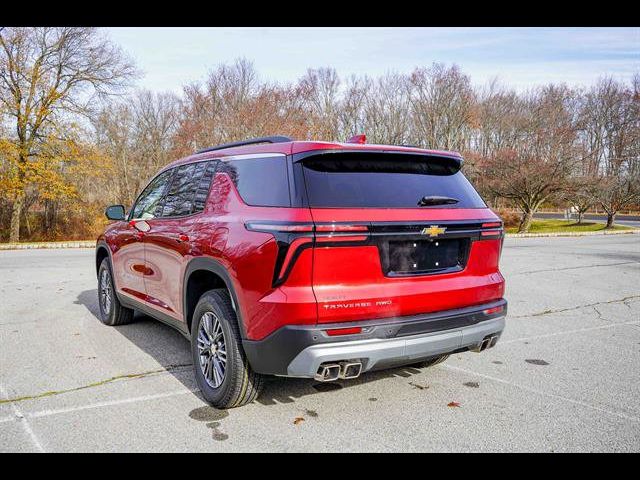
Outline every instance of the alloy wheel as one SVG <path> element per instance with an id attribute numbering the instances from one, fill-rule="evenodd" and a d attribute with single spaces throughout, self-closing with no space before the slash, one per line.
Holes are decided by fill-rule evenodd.
<path id="1" fill-rule="evenodd" d="M 112 298 L 112 286 L 111 279 L 109 273 L 106 269 L 103 269 L 100 279 L 100 300 L 103 312 L 105 315 L 109 315 L 111 310 Z"/>
<path id="2" fill-rule="evenodd" d="M 213 388 L 218 388 L 223 383 L 225 375 L 227 360 L 225 338 L 221 322 L 213 312 L 206 312 L 201 316 L 197 340 L 197 344 L 201 370 L 208 385 Z"/>

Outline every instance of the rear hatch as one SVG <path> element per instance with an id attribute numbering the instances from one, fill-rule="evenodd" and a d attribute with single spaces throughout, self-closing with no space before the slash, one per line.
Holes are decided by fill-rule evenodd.
<path id="1" fill-rule="evenodd" d="M 319 323 L 329 323 L 406 316 L 476 305 L 502 298 L 504 285 L 498 266 L 503 234 L 500 220 L 486 205 L 460 170 L 461 160 L 455 156 L 377 151 L 326 151 L 298 158 L 306 190 L 306 196 L 315 226 L 312 283 L 318 306 Z"/>

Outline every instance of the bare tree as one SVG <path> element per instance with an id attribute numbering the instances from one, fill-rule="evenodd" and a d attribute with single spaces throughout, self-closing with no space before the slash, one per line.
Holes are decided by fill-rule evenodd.
<path id="1" fill-rule="evenodd" d="M 238 59 L 232 66 L 222 65 L 211 72 L 205 82 L 189 84 L 184 90 L 181 119 L 176 139 L 176 152 L 186 154 L 211 145 L 240 140 L 244 138 L 282 133 L 297 138 L 307 138 L 309 112 L 305 110 L 304 101 L 296 89 L 285 86 L 272 85 L 259 82 L 251 63 Z"/>
<path id="2" fill-rule="evenodd" d="M 411 119 L 409 114 L 410 108 L 410 101 L 408 93 L 409 85 L 406 77 L 398 74 L 388 74 L 371 82 L 365 96 L 364 113 L 364 130 L 370 140 L 374 143 L 403 145 L 411 143 Z"/>
<path id="3" fill-rule="evenodd" d="M 517 120 L 519 126 L 518 141 L 510 148 L 502 148 L 486 159 L 484 170 L 489 182 L 489 189 L 495 194 L 513 201 L 523 213 L 518 232 L 528 232 L 535 211 L 546 201 L 566 191 L 568 180 L 574 168 L 575 160 L 574 142 L 575 136 L 574 118 L 572 111 L 574 95 L 568 89 L 550 86 L 540 90 L 530 93 Z"/>
<path id="4" fill-rule="evenodd" d="M 514 91 L 501 86 L 496 81 L 492 81 L 487 87 L 478 93 L 478 102 L 477 106 L 478 122 L 472 133 L 471 150 L 481 157 L 488 157 L 503 149 L 512 149 L 517 147 L 522 138 L 522 133 L 526 128 L 527 117 L 525 113 L 527 106 L 526 99 Z"/>
<path id="5" fill-rule="evenodd" d="M 299 80 L 297 90 L 302 100 L 303 106 L 308 113 L 309 128 L 312 135 L 318 138 L 337 139 L 339 127 L 339 118 L 338 114 L 339 104 L 339 94 L 340 80 L 335 70 L 331 68 L 323 68 L 319 69 L 308 69 L 305 75 Z"/>
<path id="6" fill-rule="evenodd" d="M 345 81 L 345 89 L 341 99 L 340 106 L 338 113 L 339 129 L 338 138 L 342 139 L 346 139 L 358 134 L 366 133 L 365 118 L 364 112 L 367 93 L 371 85 L 370 79 L 351 76 Z"/>
<path id="7" fill-rule="evenodd" d="M 617 212 L 629 205 L 640 201 L 640 177 L 638 164 L 640 155 L 640 76 L 633 77 L 631 88 L 611 78 L 603 78 L 591 89 L 587 92 L 581 114 L 582 148 L 586 151 L 589 162 L 588 172 L 598 179 L 598 188 L 594 193 L 594 198 L 607 213 L 607 228 L 613 227 Z"/>
<path id="8" fill-rule="evenodd" d="M 116 201 L 126 205 L 130 205 L 148 178 L 174 158 L 174 142 L 180 119 L 179 98 L 171 93 L 153 93 L 149 91 L 138 91 L 132 96 L 105 106 L 92 120 L 96 137 L 95 142 L 111 160 L 112 171 L 110 176 L 112 187 L 112 196 L 108 201 Z"/>
<path id="9" fill-rule="evenodd" d="M 11 218 L 10 241 L 19 241 L 20 225 L 28 182 L 29 164 L 39 145 L 61 119 L 70 115 L 86 113 L 94 104 L 95 98 L 123 88 L 135 73 L 134 67 L 124 56 L 120 49 L 104 38 L 94 28 L 76 28 L 70 27 L 48 28 L 5 28 L 0 33 L 0 103 L 3 120 L 12 122 L 15 129 L 11 138 L 16 146 L 17 154 L 14 161 L 16 165 L 15 188 Z"/>
<path id="10" fill-rule="evenodd" d="M 435 64 L 431 67 L 416 69 L 410 76 L 411 89 L 410 94 L 414 124 L 413 138 L 417 144 L 431 148 L 450 150 L 465 151 L 468 146 L 472 126 L 475 120 L 475 96 L 469 77 L 463 74 L 455 64 L 448 68 L 442 64 Z"/>
<path id="11" fill-rule="evenodd" d="M 625 175 L 612 175 L 603 177 L 599 181 L 599 187 L 595 193 L 594 197 L 600 204 L 607 214 L 606 229 L 613 228 L 617 213 L 626 207 L 640 202 L 640 176 L 633 177 Z"/>

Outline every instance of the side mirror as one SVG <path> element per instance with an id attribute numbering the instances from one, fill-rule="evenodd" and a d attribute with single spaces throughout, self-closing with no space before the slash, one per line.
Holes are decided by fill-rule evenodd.
<path id="1" fill-rule="evenodd" d="M 106 217 L 110 220 L 115 220 L 120 221 L 125 219 L 125 209 L 123 205 L 113 205 L 108 207 L 105 211 Z"/>

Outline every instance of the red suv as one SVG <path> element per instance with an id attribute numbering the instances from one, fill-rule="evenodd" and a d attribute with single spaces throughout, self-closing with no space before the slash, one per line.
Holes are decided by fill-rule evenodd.
<path id="1" fill-rule="evenodd" d="M 118 326 L 132 320 L 134 308 L 174 327 L 190 338 L 195 375 L 203 396 L 217 408 L 230 408 L 250 402 L 258 395 L 265 375 L 313 378 L 320 382 L 357 378 L 362 372 L 401 365 L 434 365 L 454 352 L 481 351 L 495 345 L 504 327 L 507 305 L 503 297 L 505 283 L 498 266 L 504 234 L 502 222 L 486 205 L 462 173 L 460 154 L 409 147 L 365 144 L 362 135 L 346 143 L 292 141 L 285 137 L 267 137 L 213 147 L 172 163 L 158 173 L 144 189 L 127 215 L 122 205 L 110 206 L 105 213 L 113 222 L 97 240 L 96 261 L 102 322 Z"/>

